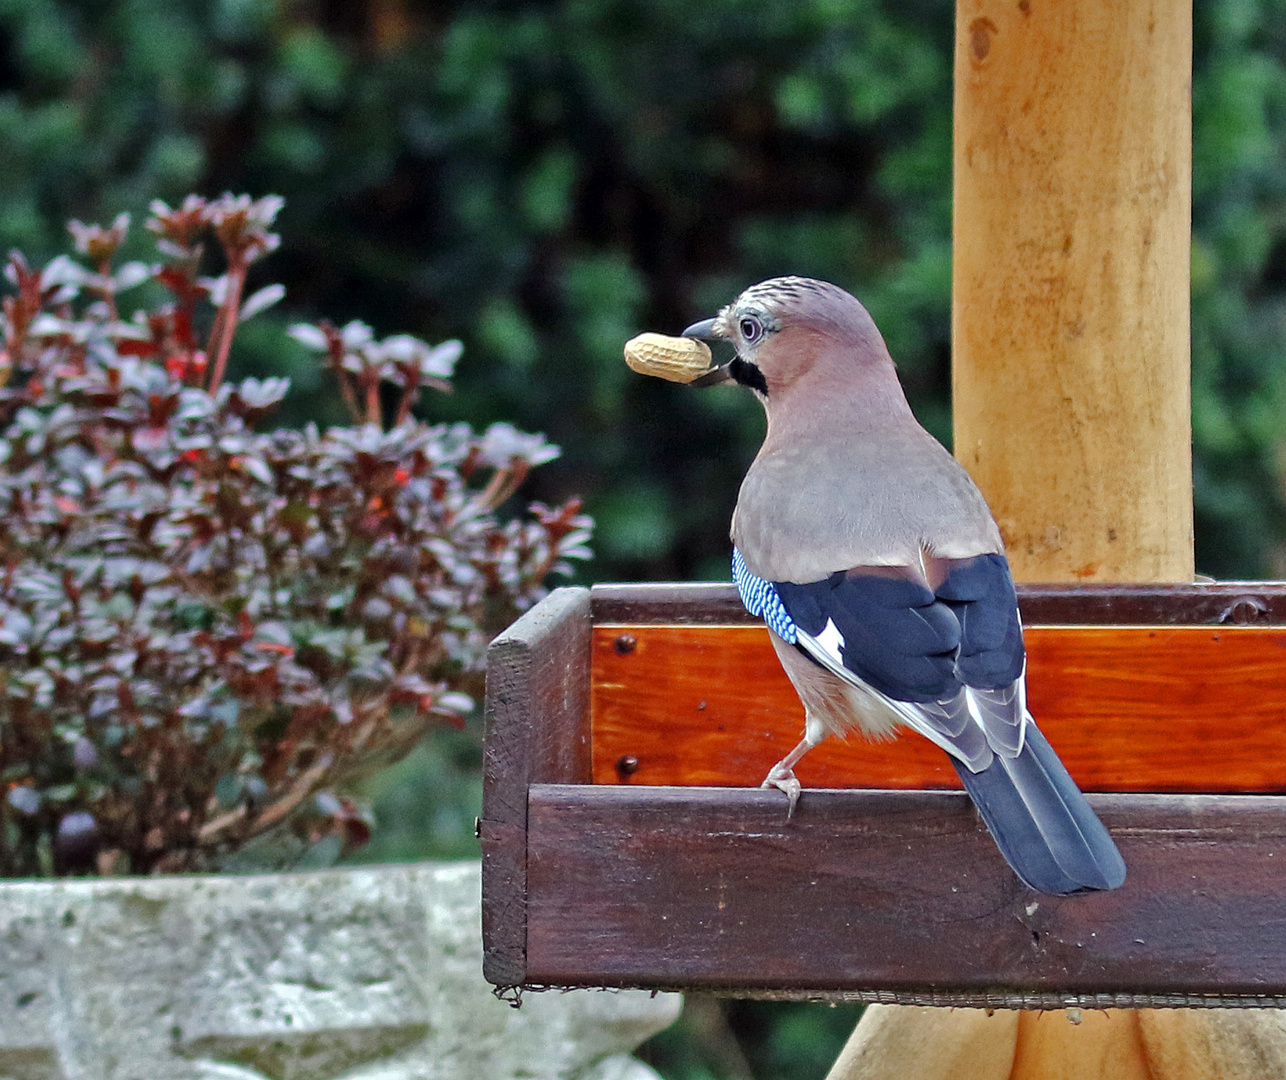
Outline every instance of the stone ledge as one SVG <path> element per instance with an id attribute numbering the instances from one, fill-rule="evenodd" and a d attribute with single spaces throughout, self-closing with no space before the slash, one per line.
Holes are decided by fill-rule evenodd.
<path id="1" fill-rule="evenodd" d="M 0 1080 L 441 1080 L 476 1077 L 563 1080 L 648 1080 L 656 1074 L 627 1054 L 678 1016 L 680 996 L 588 991 L 528 995 L 518 1011 L 494 998 L 481 976 L 480 867 L 478 862 L 401 865 L 278 875 L 106 879 L 0 883 Z"/>

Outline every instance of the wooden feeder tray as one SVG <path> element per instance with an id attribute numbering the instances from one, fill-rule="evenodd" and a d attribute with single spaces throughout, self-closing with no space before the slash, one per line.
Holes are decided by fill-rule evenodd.
<path id="1" fill-rule="evenodd" d="M 1044 897 L 1024 887 L 1007 868 L 940 750 L 910 733 L 887 743 L 829 740 L 809 754 L 797 770 L 806 791 L 788 822 L 785 796 L 756 785 L 802 734 L 803 713 L 759 621 L 745 614 L 731 585 L 606 586 L 557 590 L 494 642 L 489 653 L 482 838 L 484 974 L 501 987 L 606 986 L 701 990 L 740 995 L 1011 1007 L 1286 1006 L 1286 585 L 1277 583 L 1222 583 L 1190 586 L 1019 587 L 1028 651 L 1029 708 L 1121 847 L 1130 876 L 1121 890 L 1068 898 Z"/>

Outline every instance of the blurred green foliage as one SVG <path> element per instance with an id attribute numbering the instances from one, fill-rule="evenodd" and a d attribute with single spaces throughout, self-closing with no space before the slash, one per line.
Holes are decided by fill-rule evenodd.
<path id="1" fill-rule="evenodd" d="M 668 1078 L 687 1080 L 753 1080 L 760 1077 L 775 1080 L 819 1080 L 828 1073 L 861 1013 L 861 1004 L 774 1003 L 743 1000 L 721 1000 L 705 994 L 687 994 L 680 1021 L 645 1044 L 637 1055 Z"/>
<path id="2" fill-rule="evenodd" d="M 735 392 L 697 394 L 632 375 L 621 362 L 621 343 L 643 327 L 673 331 L 715 310 L 750 281 L 788 271 L 830 277 L 859 291 L 884 329 L 923 417 L 948 438 L 951 12 L 941 0 L 683 3 L 679 0 L 414 4 L 406 0 L 317 3 L 259 0 L 0 0 L 0 135 L 10 154 L 0 182 L 0 245 L 53 252 L 64 215 L 98 220 L 194 189 L 275 192 L 287 198 L 280 228 L 298 241 L 272 261 L 271 274 L 288 286 L 288 304 L 256 325 L 236 358 L 242 369 L 296 378 L 291 419 L 327 414 L 302 355 L 277 332 L 288 319 L 362 317 L 382 333 L 406 331 L 467 344 L 454 399 L 434 409 L 480 422 L 501 417 L 547 432 L 566 454 L 530 494 L 541 499 L 582 492 L 600 523 L 593 578 L 727 577 L 727 519 L 737 483 L 762 431 L 758 405 Z"/>
<path id="3" fill-rule="evenodd" d="M 550 502 L 580 492 L 600 524 L 589 579 L 727 578 L 727 521 L 738 481 L 763 429 L 757 404 L 733 391 L 697 393 L 628 373 L 620 344 L 641 328 L 672 332 L 713 312 L 749 282 L 784 272 L 826 276 L 859 294 L 884 330 L 920 418 L 948 441 L 952 5 L 946 0 L 604 0 L 425 2 L 414 0 L 0 0 L 0 247 L 20 246 L 35 258 L 58 251 L 65 217 L 100 220 L 193 190 L 284 194 L 281 228 L 293 241 L 264 274 L 289 286 L 287 304 L 253 322 L 235 359 L 243 373 L 288 374 L 296 381 L 287 419 L 331 418 L 283 324 L 319 316 L 467 344 L 454 397 L 431 405 L 441 418 L 508 419 L 565 447 L 525 495 Z M 1193 401 L 1198 568 L 1217 577 L 1286 575 L 1282 474 L 1286 317 L 1286 0 L 1204 0 L 1196 5 L 1194 90 Z M 402 768 L 433 783 L 411 786 L 384 775 L 373 793 L 393 821 L 421 825 L 381 833 L 375 855 L 454 854 L 470 849 L 457 823 L 476 811 L 476 742 L 433 743 Z M 669 1076 L 733 1076 L 700 1056 L 669 1055 Z M 747 1003 L 729 1016 L 787 1015 Z"/>
<path id="4" fill-rule="evenodd" d="M 761 432 L 756 405 L 733 392 L 698 394 L 629 375 L 619 345 L 640 328 L 674 330 L 717 309 L 747 283 L 782 271 L 830 277 L 859 293 L 885 332 L 918 413 L 935 434 L 949 441 L 950 111 L 951 4 L 944 0 L 808 0 L 783 6 L 767 0 L 566 0 L 556 3 L 360 0 L 0 0 L 0 246 L 52 254 L 65 216 L 102 220 L 196 188 L 285 194 L 284 231 L 304 239 L 271 268 L 290 288 L 290 305 L 256 327 L 237 360 L 244 369 L 296 377 L 291 419 L 328 415 L 302 356 L 278 332 L 287 319 L 317 315 L 467 342 L 458 395 L 442 411 L 480 421 L 503 417 L 546 432 L 568 452 L 532 494 L 548 500 L 579 491 L 601 523 L 593 578 L 657 579 L 726 576 L 726 520 L 736 484 Z M 1286 5 L 1279 0 L 1211 0 L 1196 6 L 1193 312 L 1194 417 L 1198 566 L 1220 577 L 1281 573 L 1286 522 L 1280 491 L 1283 306 L 1286 282 Z"/>
<path id="5" fill-rule="evenodd" d="M 1216 576 L 1286 576 L 1286 557 L 1283 553 L 1283 414 L 1286 362 L 1286 3 L 1221 0 L 1195 6 L 1192 311 L 1193 413 L 1197 557 L 1199 569 Z"/>

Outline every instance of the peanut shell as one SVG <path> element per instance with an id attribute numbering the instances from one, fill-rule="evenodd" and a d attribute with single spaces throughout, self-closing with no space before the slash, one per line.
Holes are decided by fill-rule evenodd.
<path id="1" fill-rule="evenodd" d="M 709 347 L 703 342 L 692 338 L 667 336 L 655 333 L 643 333 L 628 341 L 623 349 L 627 365 L 636 372 L 680 383 L 689 383 L 710 369 L 712 356 Z"/>

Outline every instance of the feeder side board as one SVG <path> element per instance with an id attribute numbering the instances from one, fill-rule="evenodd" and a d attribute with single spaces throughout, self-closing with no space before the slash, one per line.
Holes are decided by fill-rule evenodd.
<path id="1" fill-rule="evenodd" d="M 762 625 L 762 619 L 747 612 L 733 583 L 667 583 L 605 584 L 594 585 L 591 590 L 592 615 L 594 624 L 611 623 L 681 623 L 731 625 L 739 624 Z"/>
<path id="2" fill-rule="evenodd" d="M 1120 844 L 1130 875 L 1120 890 L 1066 898 L 1040 896 L 1023 887 L 1008 870 L 964 793 L 809 790 L 788 822 L 778 793 L 759 790 L 536 785 L 530 795 L 528 977 L 534 984 L 631 986 L 736 991 L 783 997 L 821 997 L 1006 1007 L 1286 1004 L 1286 936 L 1279 932 L 1286 885 L 1286 798 L 1272 796 L 1091 795 L 1091 803 Z"/>
<path id="3" fill-rule="evenodd" d="M 1024 623 L 1052 625 L 1102 624 L 1145 625 L 1244 623 L 1286 623 L 1286 583 L 1266 581 L 1231 581 L 1196 584 L 1102 584 L 1080 585 L 1017 583 L 1018 597 Z M 760 624 L 762 620 L 746 612 L 732 583 L 650 583 L 595 585 L 592 590 L 593 623 Z"/>
<path id="4" fill-rule="evenodd" d="M 588 783 L 590 766 L 589 719 L 590 599 L 587 589 L 569 588 L 555 591 L 493 641 L 488 649 L 484 757 L 483 814 L 478 826 L 483 856 L 483 888 L 484 976 L 499 986 L 516 986 L 526 981 L 527 828 L 528 789 L 532 783 Z"/>

